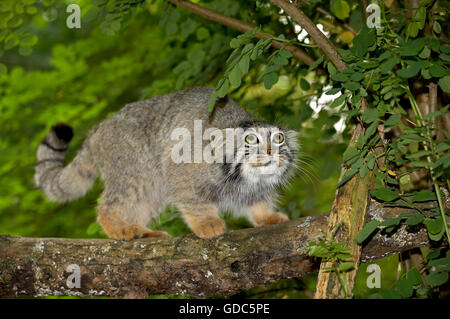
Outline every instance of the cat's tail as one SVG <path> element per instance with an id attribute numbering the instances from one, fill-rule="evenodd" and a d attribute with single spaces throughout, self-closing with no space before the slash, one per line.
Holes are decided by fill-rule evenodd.
<path id="1" fill-rule="evenodd" d="M 64 167 L 64 161 L 67 148 L 73 136 L 73 131 L 70 125 L 64 124 L 59 124 L 52 127 L 44 140 L 39 146 L 37 152 L 37 160 L 34 177 L 36 185 L 41 188 L 50 200 L 57 202 L 67 202 L 82 197 L 90 189 L 98 174 L 98 172 L 92 159 L 92 155 L 86 142 L 71 163 Z"/>

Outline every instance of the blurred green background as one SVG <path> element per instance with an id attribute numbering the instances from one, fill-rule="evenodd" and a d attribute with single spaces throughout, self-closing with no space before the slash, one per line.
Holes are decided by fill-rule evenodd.
<path id="1" fill-rule="evenodd" d="M 229 41 L 240 33 L 219 24 L 211 22 L 161 1 L 128 1 L 131 6 L 102 11 L 95 6 L 103 1 L 23 1 L 20 29 L 29 36 L 12 47 L 0 49 L 0 234 L 35 237 L 106 238 L 96 221 L 95 207 L 102 189 L 102 184 L 99 180 L 85 198 L 66 204 L 50 203 L 33 182 L 35 155 L 38 146 L 52 125 L 59 122 L 68 122 L 74 127 L 75 136 L 68 153 L 67 162 L 73 158 L 89 130 L 127 103 L 194 86 L 214 86 L 221 75 L 224 63 L 231 52 Z M 293 219 L 327 212 L 331 207 L 339 174 L 342 153 L 345 149 L 349 136 L 336 115 L 320 101 L 325 80 L 306 66 L 294 61 L 286 67 L 277 84 L 268 91 L 258 78 L 267 60 L 259 59 L 250 66 L 250 71 L 239 89 L 230 89 L 229 93 L 243 108 L 260 119 L 279 123 L 299 131 L 304 173 L 300 173 L 288 188 L 283 190 L 280 209 Z M 223 14 L 245 20 L 250 18 L 259 21 L 272 34 L 282 34 L 285 28 L 271 8 L 261 6 L 256 16 L 253 1 L 203 1 L 210 8 Z M 253 298 L 312 298 L 317 275 L 313 274 L 300 279 L 282 280 L 266 288 L 256 288 L 240 293 L 236 297 Z M 168 211 L 151 224 L 151 228 L 166 230 L 173 236 L 182 236 L 190 232 L 176 211 Z M 389 288 L 397 277 L 398 255 L 378 262 L 382 267 L 383 275 L 382 287 Z M 69 3 L 78 3 L 82 9 L 82 28 L 68 29 L 66 8 Z M 366 273 L 364 264 L 359 273 L 355 298 L 366 298 L 378 291 L 365 288 Z M 249 227 L 246 221 L 226 217 L 228 230 Z M 357 13 L 352 22 L 356 28 L 361 21 Z M 8 0 L 1 3 L 0 8 L 14 2 Z M 5 15 L 0 13 L 0 24 Z"/>

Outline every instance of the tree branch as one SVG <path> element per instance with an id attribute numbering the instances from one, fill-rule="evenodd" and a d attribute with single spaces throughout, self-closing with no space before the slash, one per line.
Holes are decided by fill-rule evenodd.
<path id="1" fill-rule="evenodd" d="M 282 9 L 298 23 L 301 27 L 305 29 L 318 46 L 324 53 L 332 62 L 340 72 L 347 68 L 346 64 L 335 47 L 331 42 L 317 27 L 304 13 L 293 4 L 285 0 L 272 0 L 273 3 Z"/>
<path id="2" fill-rule="evenodd" d="M 243 32 L 245 32 L 256 29 L 253 24 L 241 21 L 221 14 L 188 1 L 174 0 L 167 0 L 171 3 L 188 10 L 202 17 L 215 22 L 222 24 L 231 28 Z M 291 52 L 296 59 L 310 66 L 314 61 L 314 59 L 301 49 L 291 45 L 285 47 L 284 44 L 273 41 L 272 44 L 274 47 L 279 48 L 283 47 L 287 50 Z M 263 32 L 256 33 L 256 37 L 264 40 L 272 37 L 271 35 Z"/>
<path id="3" fill-rule="evenodd" d="M 215 239 L 205 240 L 189 235 L 181 238 L 159 239 L 145 239 L 127 242 L 104 239 L 26 238 L 18 237 L 0 236 L 0 297 L 17 297 L 21 295 L 44 296 L 51 295 L 144 297 L 150 294 L 180 294 L 201 297 L 220 295 L 230 295 L 251 287 L 268 284 L 282 278 L 299 277 L 318 270 L 319 261 L 307 255 L 309 242 L 316 240 L 321 233 L 319 229 L 326 229 L 328 222 L 327 215 L 318 215 L 299 219 L 276 225 L 232 231 Z M 393 236 L 378 234 L 369 239 L 362 251 L 362 261 L 370 262 L 377 259 L 417 247 L 429 245 L 426 230 L 422 229 L 411 234 L 402 226 Z M 369 210 L 369 217 L 380 219 L 393 217 L 405 212 L 405 209 L 385 208 L 373 201 Z M 71 263 L 80 266 L 81 284 L 80 288 L 68 288 L 67 281 L 72 272 L 66 269 Z"/>

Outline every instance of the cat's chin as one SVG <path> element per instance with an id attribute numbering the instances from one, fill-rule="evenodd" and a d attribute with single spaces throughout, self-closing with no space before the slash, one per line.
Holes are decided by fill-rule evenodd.
<path id="1" fill-rule="evenodd" d="M 248 182 L 251 183 L 258 184 L 256 183 L 276 184 L 280 183 L 284 171 L 284 167 L 280 166 L 275 162 L 270 162 L 269 164 L 265 165 L 258 166 L 254 166 L 248 165 L 242 172 L 243 175 Z"/>

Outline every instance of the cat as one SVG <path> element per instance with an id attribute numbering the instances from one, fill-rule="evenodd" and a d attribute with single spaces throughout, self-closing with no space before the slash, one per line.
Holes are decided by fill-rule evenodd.
<path id="1" fill-rule="evenodd" d="M 170 203 L 179 209 L 188 227 L 200 238 L 210 238 L 223 234 L 226 229 L 225 222 L 218 216 L 219 211 L 230 211 L 239 216 L 246 216 L 255 227 L 283 222 L 289 220 L 285 214 L 273 210 L 277 187 L 287 183 L 295 168 L 295 160 L 299 145 L 296 131 L 283 129 L 255 119 L 230 98 L 217 100 L 213 114 L 208 111 L 208 103 L 213 91 L 209 88 L 194 88 L 178 92 L 154 97 L 150 99 L 128 104 L 113 116 L 103 121 L 89 133 L 77 155 L 68 165 L 64 165 L 65 153 L 74 133 L 70 125 L 62 123 L 54 126 L 38 148 L 35 170 L 35 182 L 51 201 L 66 202 L 82 197 L 89 190 L 99 173 L 105 185 L 101 202 L 97 207 L 98 215 L 97 220 L 107 235 L 112 239 L 127 240 L 148 237 L 166 237 L 168 233 L 148 229 L 147 224 L 161 213 Z M 194 134 L 195 126 L 198 121 L 202 124 L 201 133 L 213 131 L 226 133 L 229 129 L 238 129 L 243 134 L 221 140 L 218 150 L 228 141 L 233 140 L 230 148 L 225 149 L 222 161 L 181 162 L 174 157 L 174 150 L 181 142 L 173 137 L 175 130 Z M 198 151 L 198 142 L 185 144 Z M 203 148 L 212 140 L 202 140 L 199 145 Z"/>

